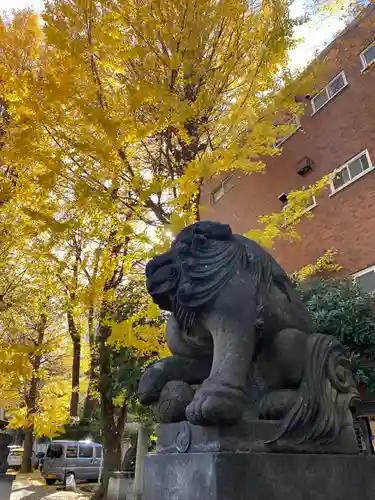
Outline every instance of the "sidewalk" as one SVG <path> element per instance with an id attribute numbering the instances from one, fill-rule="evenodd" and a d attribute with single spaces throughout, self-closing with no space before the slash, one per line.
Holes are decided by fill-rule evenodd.
<path id="1" fill-rule="evenodd" d="M 31 474 L 18 474 L 14 482 L 10 500 L 89 500 L 92 495 L 81 492 L 76 492 L 58 491 L 59 485 L 55 486 L 47 486 L 38 472 Z"/>

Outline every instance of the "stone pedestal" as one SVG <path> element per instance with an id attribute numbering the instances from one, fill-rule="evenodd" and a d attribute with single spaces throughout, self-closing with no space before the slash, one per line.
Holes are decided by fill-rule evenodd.
<path id="1" fill-rule="evenodd" d="M 277 453 L 253 454 L 244 452 L 238 453 L 203 452 L 199 453 L 150 455 L 146 457 L 145 464 L 144 500 L 355 500 L 372 500 L 375 496 L 375 476 L 374 472 L 375 462 L 371 457 L 344 455 L 288 454 Z"/>
<path id="2" fill-rule="evenodd" d="M 272 440 L 278 425 L 274 422 L 255 422 L 243 421 L 240 425 L 226 428 L 206 428 L 193 426 L 185 422 L 160 426 L 157 453 L 148 455 L 145 460 L 143 500 L 355 500 L 372 500 L 375 496 L 375 460 L 370 457 L 359 456 L 353 429 L 349 425 L 335 442 L 328 444 L 312 442 L 299 445 L 286 440 L 267 445 L 267 440 Z"/>
<path id="3" fill-rule="evenodd" d="M 0 473 L 0 499 L 3 500 L 9 500 L 10 498 L 12 487 L 13 482 L 16 476 L 14 475 L 9 475 L 4 473 Z"/>

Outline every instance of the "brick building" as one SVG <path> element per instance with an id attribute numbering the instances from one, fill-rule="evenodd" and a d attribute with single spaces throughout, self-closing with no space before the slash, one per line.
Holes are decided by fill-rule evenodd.
<path id="1" fill-rule="evenodd" d="M 258 227 L 257 220 L 259 216 L 279 211 L 290 190 L 313 184 L 323 176 L 337 169 L 341 169 L 333 184 L 311 202 L 312 218 L 303 220 L 297 228 L 302 240 L 293 242 L 280 241 L 273 250 L 278 261 L 289 272 L 299 269 L 306 264 L 315 262 L 327 249 L 334 247 L 338 250 L 338 261 L 348 274 L 360 273 L 359 280 L 366 289 L 375 291 L 375 4 L 370 4 L 325 50 L 321 56 L 327 63 L 327 75 L 326 86 L 319 93 L 306 99 L 305 113 L 298 122 L 298 129 L 287 138 L 281 139 L 282 155 L 267 160 L 265 173 L 248 175 L 237 173 L 220 181 L 215 177 L 211 184 L 206 186 L 202 197 L 205 208 L 202 214 L 204 218 L 229 223 L 235 232 L 244 233 L 251 229 Z"/>

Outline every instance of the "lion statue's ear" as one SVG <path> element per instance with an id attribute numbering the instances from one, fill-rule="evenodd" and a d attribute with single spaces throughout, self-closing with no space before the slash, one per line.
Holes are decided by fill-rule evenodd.
<path id="1" fill-rule="evenodd" d="M 215 222 L 207 221 L 203 221 L 195 224 L 194 227 L 196 234 L 200 234 L 210 239 L 225 240 L 230 239 L 232 235 L 232 231 L 229 225 Z"/>
<path id="2" fill-rule="evenodd" d="M 202 221 L 193 224 L 183 229 L 177 236 L 173 245 L 174 248 L 177 244 L 178 247 L 180 243 L 191 243 L 198 236 L 202 236 L 208 239 L 219 240 L 229 240 L 232 236 L 232 231 L 229 225 L 215 222 L 207 221 Z"/>

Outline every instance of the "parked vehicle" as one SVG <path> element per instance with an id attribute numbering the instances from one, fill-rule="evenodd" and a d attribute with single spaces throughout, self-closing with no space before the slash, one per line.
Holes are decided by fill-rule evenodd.
<path id="1" fill-rule="evenodd" d="M 57 440 L 49 444 L 44 460 L 42 470 L 42 475 L 48 485 L 53 485 L 56 481 L 60 481 L 65 484 L 68 478 L 71 482 L 73 476 L 74 481 L 99 481 L 100 471 L 102 463 L 102 444 L 83 441 Z"/>
<path id="2" fill-rule="evenodd" d="M 24 450 L 23 446 L 15 446 L 9 445 L 9 452 L 7 460 L 9 468 L 17 470 L 21 468 L 23 458 Z M 39 465 L 39 461 L 34 451 L 32 452 L 31 463 L 33 469 L 37 469 Z"/>

